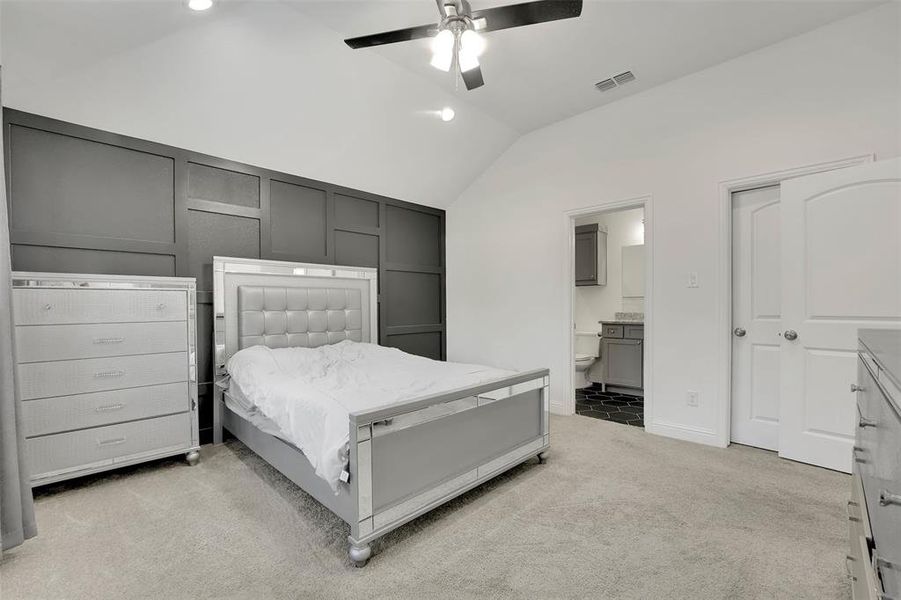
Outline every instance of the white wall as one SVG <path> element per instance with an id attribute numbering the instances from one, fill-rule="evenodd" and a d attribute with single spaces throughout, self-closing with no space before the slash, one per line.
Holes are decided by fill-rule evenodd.
<path id="1" fill-rule="evenodd" d="M 574 320 L 577 331 L 599 331 L 600 327 L 598 322 L 602 320 L 613 320 L 616 312 L 643 312 L 643 298 L 622 298 L 622 247 L 644 243 L 643 217 L 645 211 L 641 208 L 602 213 L 589 217 L 576 219 L 576 225 L 598 223 L 607 229 L 607 284 L 603 286 L 586 286 L 576 287 L 574 291 Z"/>
<path id="2" fill-rule="evenodd" d="M 719 297 L 718 264 L 728 251 L 718 240 L 719 182 L 869 153 L 883 159 L 901 154 L 901 45 L 899 41 L 899 4 L 891 3 L 529 134 L 519 140 L 450 207 L 448 222 L 448 322 L 450 359 L 517 368 L 550 367 L 554 408 L 560 409 L 569 353 L 567 325 L 564 321 L 566 233 L 563 211 L 651 194 L 653 207 L 648 234 L 652 242 L 653 274 L 651 361 L 653 366 L 651 431 L 717 444 L 721 403 L 717 400 L 719 334 L 715 320 L 726 298 Z M 698 408 L 687 407 L 684 397 L 687 389 L 700 391 Z M 699 272 L 700 288 L 687 289 L 686 276 L 689 271 Z"/>
<path id="3" fill-rule="evenodd" d="M 218 6 L 207 13 L 192 13 L 178 1 L 172 6 L 155 3 L 15 2 L 3 0 L 4 103 L 9 107 L 414 202 L 436 206 L 447 205 L 515 139 L 517 133 L 460 99 L 373 52 L 348 49 L 341 36 L 283 2 L 260 2 Z M 429 112 L 450 105 L 457 110 L 456 120 L 448 125 Z M 129 27 L 141 41 L 129 40 Z"/>

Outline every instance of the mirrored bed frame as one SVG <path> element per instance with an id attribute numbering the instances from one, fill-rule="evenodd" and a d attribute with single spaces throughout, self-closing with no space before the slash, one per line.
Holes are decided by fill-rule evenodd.
<path id="1" fill-rule="evenodd" d="M 372 554 L 371 541 L 534 456 L 544 463 L 549 445 L 549 378 L 547 368 L 524 372 L 483 384 L 399 402 L 349 415 L 349 457 L 337 494 L 318 475 L 299 448 L 258 428 L 238 412 L 231 411 L 226 361 L 241 348 L 262 344 L 270 347 L 317 346 L 347 340 L 377 342 L 378 293 L 377 269 L 220 257 L 213 257 L 215 366 L 214 443 L 221 443 L 224 429 L 350 525 L 349 557 L 356 566 L 364 566 Z"/>

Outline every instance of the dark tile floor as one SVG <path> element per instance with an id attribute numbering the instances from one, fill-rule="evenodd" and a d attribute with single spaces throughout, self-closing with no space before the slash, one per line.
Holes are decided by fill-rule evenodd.
<path id="1" fill-rule="evenodd" d="M 594 384 L 587 388 L 576 390 L 576 414 L 597 418 L 640 427 L 644 427 L 643 412 L 643 397 L 613 392 L 601 392 L 601 384 Z"/>

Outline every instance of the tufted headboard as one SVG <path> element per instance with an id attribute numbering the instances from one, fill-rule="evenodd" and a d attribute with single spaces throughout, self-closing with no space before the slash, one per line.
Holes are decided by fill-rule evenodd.
<path id="1" fill-rule="evenodd" d="M 270 347 L 314 347 L 339 342 L 343 340 L 363 341 L 362 328 L 362 291 L 354 288 L 329 288 L 238 285 L 238 344 L 239 350 L 254 345 L 264 345 Z"/>
<path id="2" fill-rule="evenodd" d="M 374 343 L 377 339 L 377 269 L 249 259 L 213 257 L 214 347 L 215 367 L 217 379 L 229 357 L 240 349 L 256 345 L 271 347 L 312 347 L 336 343 L 346 339 Z"/>

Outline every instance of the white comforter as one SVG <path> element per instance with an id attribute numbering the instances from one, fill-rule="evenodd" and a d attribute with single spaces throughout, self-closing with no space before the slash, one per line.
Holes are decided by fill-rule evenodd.
<path id="1" fill-rule="evenodd" d="M 476 365 L 436 361 L 373 344 L 343 341 L 337 344 L 311 348 L 290 348 L 272 349 L 262 346 L 254 346 L 235 353 L 227 363 L 227 371 L 248 400 L 283 433 L 282 437 L 302 450 L 316 471 L 337 493 L 340 474 L 346 461 L 345 450 L 349 436 L 348 413 L 382 406 L 426 395 L 486 382 L 509 375 L 514 372 Z"/>

